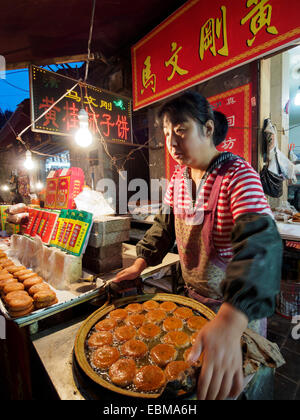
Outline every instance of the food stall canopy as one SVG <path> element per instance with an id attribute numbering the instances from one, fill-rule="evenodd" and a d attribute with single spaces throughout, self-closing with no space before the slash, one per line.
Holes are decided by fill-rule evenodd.
<path id="1" fill-rule="evenodd" d="M 7 70 L 27 67 L 30 64 L 44 65 L 61 62 L 81 61 L 87 58 L 87 47 L 92 8 L 92 0 L 70 0 L 66 1 L 56 0 L 17 0 L 13 1 L 1 0 L 0 27 L 0 55 L 5 58 Z M 97 57 L 104 60 L 119 54 L 124 48 L 128 48 L 166 18 L 185 2 L 184 0 L 149 0 L 145 2 L 138 0 L 97 0 L 96 5 L 91 52 Z"/>

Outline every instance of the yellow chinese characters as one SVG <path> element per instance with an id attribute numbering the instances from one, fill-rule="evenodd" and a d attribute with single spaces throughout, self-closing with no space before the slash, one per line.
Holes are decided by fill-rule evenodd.
<path id="1" fill-rule="evenodd" d="M 224 56 L 228 56 L 229 54 L 228 42 L 227 31 L 227 10 L 225 6 L 221 7 L 222 18 L 211 18 L 202 26 L 200 34 L 200 40 L 199 55 L 201 60 L 204 60 L 204 55 L 207 50 L 211 50 L 210 51 L 214 57 L 218 54 Z M 217 40 L 220 40 L 224 41 L 222 47 L 217 50 Z"/>
<path id="2" fill-rule="evenodd" d="M 267 32 L 274 35 L 278 34 L 278 30 L 275 26 L 271 26 L 272 6 L 269 2 L 271 0 L 247 0 L 247 8 L 249 8 L 254 5 L 255 5 L 249 13 L 241 21 L 241 25 L 243 25 L 250 20 L 250 30 L 253 35 L 252 39 L 247 40 L 247 44 L 250 48 L 253 44 L 259 31 L 265 27 Z"/>
<path id="3" fill-rule="evenodd" d="M 76 91 L 72 90 L 74 91 L 69 92 L 66 96 L 66 98 L 69 98 L 75 100 L 77 102 L 81 102 L 81 98 Z"/>
<path id="4" fill-rule="evenodd" d="M 152 90 L 154 94 L 156 90 L 156 75 L 151 73 L 151 56 L 149 56 L 145 59 L 144 63 L 144 67 L 145 66 L 142 71 L 142 82 L 144 89 L 141 89 L 141 94 L 143 94 L 146 88 L 147 89 L 150 87 Z"/>
<path id="5" fill-rule="evenodd" d="M 178 55 L 179 53 L 182 49 L 182 47 L 178 47 L 177 49 L 177 44 L 176 42 L 172 42 L 171 45 L 171 50 L 173 53 L 173 54 L 168 61 L 165 61 L 165 67 L 171 66 L 173 67 L 172 72 L 168 78 L 166 79 L 169 81 L 174 77 L 175 73 L 177 73 L 182 76 L 188 73 L 188 71 L 183 69 L 178 66 L 178 59 L 179 59 Z"/>

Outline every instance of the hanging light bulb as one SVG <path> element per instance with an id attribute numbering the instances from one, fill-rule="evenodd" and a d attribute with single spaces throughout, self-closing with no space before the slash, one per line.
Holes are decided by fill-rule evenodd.
<path id="1" fill-rule="evenodd" d="M 75 140 L 76 142 L 79 146 L 84 148 L 88 147 L 92 144 L 93 140 L 92 135 L 89 130 L 88 127 L 88 116 L 87 112 L 83 109 L 81 109 L 78 115 L 79 123 L 79 128 L 75 135 Z"/>
<path id="2" fill-rule="evenodd" d="M 42 190 L 44 186 L 42 182 L 38 181 L 36 185 L 36 190 L 40 191 L 41 190 Z"/>
<path id="3" fill-rule="evenodd" d="M 10 190 L 9 189 L 8 185 L 3 185 L 2 188 L 2 190 L 6 192 Z"/>
<path id="4" fill-rule="evenodd" d="M 26 158 L 24 163 L 24 167 L 28 170 L 32 170 L 34 167 L 34 162 L 32 160 L 32 155 L 30 151 L 28 149 L 26 152 Z"/>

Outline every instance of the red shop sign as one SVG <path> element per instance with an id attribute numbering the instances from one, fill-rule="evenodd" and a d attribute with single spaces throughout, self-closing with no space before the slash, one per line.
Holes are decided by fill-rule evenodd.
<path id="1" fill-rule="evenodd" d="M 139 109 L 204 81 L 224 72 L 263 56 L 288 44 L 300 38 L 299 13 L 299 0 L 217 0 L 210 2 L 203 0 L 190 0 L 134 46 L 132 48 L 133 98 L 134 110 Z"/>
<path id="2" fill-rule="evenodd" d="M 227 137 L 217 148 L 221 152 L 227 151 L 242 157 L 251 164 L 251 150 L 252 128 L 251 101 L 251 83 L 237 88 L 212 97 L 208 99 L 213 109 L 221 112 L 225 114 L 227 118 L 229 126 Z M 165 147 L 166 151 L 166 177 L 169 181 L 177 164 L 172 158 L 168 152 L 167 147 Z"/>

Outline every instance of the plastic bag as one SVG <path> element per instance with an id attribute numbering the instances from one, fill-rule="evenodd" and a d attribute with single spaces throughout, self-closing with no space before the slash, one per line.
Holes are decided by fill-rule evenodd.
<path id="1" fill-rule="evenodd" d="M 7 214 L 13 215 L 21 213 L 24 213 L 28 211 L 28 207 L 23 203 L 18 203 L 20 204 L 13 205 L 9 207 L 6 211 Z"/>
<path id="2" fill-rule="evenodd" d="M 95 219 L 104 215 L 115 215 L 115 211 L 104 197 L 101 192 L 85 189 L 75 198 L 75 202 L 78 210 L 88 212 L 93 214 L 93 218 Z"/>

